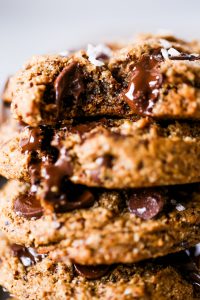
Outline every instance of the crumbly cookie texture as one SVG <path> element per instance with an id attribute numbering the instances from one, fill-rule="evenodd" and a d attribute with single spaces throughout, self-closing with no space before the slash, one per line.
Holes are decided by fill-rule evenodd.
<path id="1" fill-rule="evenodd" d="M 58 121 L 78 117 L 103 115 L 118 116 L 127 116 L 135 114 L 148 115 L 159 118 L 185 118 L 200 119 L 200 65 L 199 60 L 200 48 L 199 43 L 191 43 L 183 41 L 171 36 L 155 36 L 147 35 L 123 47 L 111 47 L 100 45 L 95 46 L 89 45 L 87 50 L 82 50 L 74 53 L 33 57 L 17 74 L 10 79 L 4 93 L 6 101 L 12 100 L 12 109 L 16 118 L 32 126 L 36 126 L 40 124 L 52 124 Z"/>
<path id="2" fill-rule="evenodd" d="M 65 300 L 70 299 L 134 299 L 152 299 L 157 300 L 176 299 L 183 300 L 187 294 L 187 299 L 191 300 L 195 299 L 195 292 L 192 284 L 188 282 L 180 272 L 179 268 L 171 258 L 163 262 L 148 262 L 138 265 L 116 265 L 110 268 L 103 266 L 95 267 L 88 267 L 75 264 L 74 266 L 69 262 L 65 264 L 53 261 L 49 256 L 49 252 L 43 253 L 39 253 L 37 249 L 20 247 L 16 245 L 11 245 L 3 236 L 0 241 L 0 255 L 1 259 L 0 270 L 1 273 L 0 282 L 7 290 L 20 299 L 44 300 L 61 299 Z"/>
<path id="3" fill-rule="evenodd" d="M 0 173 L 7 178 L 22 179 L 26 181 L 39 182 L 43 189 L 49 189 L 56 192 L 59 188 L 62 179 L 66 177 L 73 182 L 90 186 L 99 186 L 109 188 L 123 188 L 153 186 L 198 182 L 200 178 L 199 156 L 200 152 L 200 131 L 198 122 L 164 122 L 159 123 L 147 118 L 136 118 L 113 120 L 107 119 L 75 125 L 69 124 L 57 129 L 43 126 L 35 129 L 27 127 L 21 129 L 15 126 L 12 131 L 9 123 L 1 127 L 0 142 L 1 147 L 0 164 Z M 47 179 L 51 177 L 51 182 Z"/>
<path id="4" fill-rule="evenodd" d="M 141 190 L 119 191 L 106 191 L 90 189 L 90 193 L 94 196 L 94 200 L 90 207 L 84 209 L 79 203 L 79 208 L 74 208 L 69 212 L 64 212 L 67 206 L 62 206 L 63 212 L 57 213 L 53 212 L 41 211 L 41 207 L 34 202 L 29 202 L 28 198 L 30 185 L 11 180 L 0 193 L 1 203 L 0 228 L 12 242 L 37 247 L 42 245 L 51 247 L 52 244 L 59 243 L 52 253 L 52 257 L 65 261 L 67 257 L 81 264 L 106 264 L 135 262 L 148 258 L 166 255 L 171 252 L 175 252 L 199 243 L 200 229 L 200 194 L 198 185 L 178 186 L 165 189 L 161 188 Z M 72 200 L 75 204 L 81 202 L 83 206 L 83 189 L 80 194 L 76 194 Z"/>

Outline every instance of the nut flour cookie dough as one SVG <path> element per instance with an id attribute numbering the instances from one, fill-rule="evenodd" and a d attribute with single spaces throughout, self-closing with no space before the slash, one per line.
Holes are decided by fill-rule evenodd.
<path id="1" fill-rule="evenodd" d="M 37 126 L 41 124 L 54 124 L 59 121 L 78 117 L 99 116 L 105 115 L 122 117 L 137 114 L 146 115 L 158 118 L 183 118 L 200 119 L 200 113 L 200 48 L 199 43 L 191 43 L 183 41 L 171 36 L 147 36 L 129 44 L 117 48 L 100 45 L 94 46 L 89 45 L 87 50 L 81 50 L 74 53 L 42 56 L 35 56 L 14 76 L 10 79 L 4 93 L 6 101 L 12 100 L 12 109 L 16 118 L 32 126 Z"/>
<path id="2" fill-rule="evenodd" d="M 183 300 L 187 294 L 187 300 L 193 300 L 196 296 L 195 285 L 198 284 L 198 277 L 194 277 L 198 272 L 197 266 L 193 260 L 185 253 L 179 254 L 179 256 L 174 258 L 170 256 L 166 259 L 160 261 L 148 262 L 138 264 L 107 266 L 103 265 L 95 266 L 89 266 L 67 263 L 55 262 L 49 256 L 49 252 L 38 252 L 38 249 L 28 248 L 14 244 L 10 244 L 3 236 L 0 241 L 0 255 L 1 259 L 0 270 L 1 273 L 0 282 L 9 291 L 21 300 L 26 299 L 40 300 L 61 299 L 65 300 L 70 299 L 150 299 L 159 300 L 176 299 Z"/>
<path id="3" fill-rule="evenodd" d="M 65 201 L 60 203 L 55 200 L 48 203 L 54 205 L 59 212 L 47 212 L 33 194 L 29 194 L 30 185 L 11 180 L 0 193 L 1 203 L 0 228 L 12 242 L 36 247 L 41 246 L 50 246 L 59 243 L 52 255 L 63 262 L 68 257 L 81 264 L 106 264 L 135 262 L 148 258 L 166 255 L 171 252 L 176 252 L 199 243 L 200 229 L 200 195 L 199 184 L 166 188 L 161 188 L 120 191 L 105 191 L 76 186 L 68 186 L 67 190 L 72 190 L 67 195 Z"/>

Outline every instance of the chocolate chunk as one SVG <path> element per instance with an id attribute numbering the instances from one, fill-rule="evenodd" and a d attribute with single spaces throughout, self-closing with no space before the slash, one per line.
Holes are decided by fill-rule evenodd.
<path id="1" fill-rule="evenodd" d="M 41 205 L 39 200 L 37 199 L 35 195 L 31 194 L 22 194 L 16 198 L 14 204 L 14 210 L 16 213 L 18 215 L 28 219 L 34 218 L 36 219 L 40 218 L 43 214 L 43 209 Z"/>
<path id="2" fill-rule="evenodd" d="M 25 267 L 28 267 L 42 260 L 45 256 L 44 254 L 38 254 L 35 249 L 30 247 L 28 248 L 25 247 L 20 245 L 14 244 L 10 246 L 12 247 L 11 248 L 12 254 L 13 256 L 18 258 Z"/>
<path id="3" fill-rule="evenodd" d="M 112 168 L 113 164 L 113 160 L 114 158 L 113 156 L 109 154 L 105 154 L 104 156 L 100 157 L 96 160 L 98 160 L 99 167 L 100 166 L 104 167 L 103 166 L 107 168 Z"/>
<path id="4" fill-rule="evenodd" d="M 169 59 L 174 60 L 186 60 L 193 61 L 200 60 L 200 55 L 188 54 L 184 53 L 180 53 L 180 55 L 176 56 L 170 56 L 169 54 Z"/>
<path id="5" fill-rule="evenodd" d="M 123 94 L 124 99 L 128 104 L 132 108 L 140 114 L 147 115 L 151 115 L 153 107 L 157 100 L 159 96 L 159 90 L 161 86 L 162 82 L 162 75 L 160 71 L 160 63 L 163 59 L 161 55 L 159 50 L 155 50 L 153 54 L 149 55 L 144 54 L 139 62 L 136 63 L 132 71 L 132 74 L 128 88 Z"/>
<path id="6" fill-rule="evenodd" d="M 56 95 L 56 102 L 58 109 L 58 116 L 60 116 L 62 112 L 63 105 L 67 106 L 68 108 L 71 104 L 71 97 L 77 102 L 81 94 L 84 90 L 84 86 L 81 74 L 79 70 L 78 71 L 78 66 L 76 62 L 72 62 L 66 67 L 65 67 L 56 79 L 54 85 L 54 87 Z"/>
<path id="7" fill-rule="evenodd" d="M 143 189 L 135 190 L 130 196 L 127 204 L 130 212 L 145 220 L 151 219 L 152 218 L 156 216 L 162 210 L 165 203 L 165 195 L 164 191 L 158 189 L 150 188 L 145 188 L 147 189 Z"/>
<path id="8" fill-rule="evenodd" d="M 21 147 L 23 152 L 29 152 L 38 150 L 39 147 L 40 149 L 42 142 L 42 134 L 43 136 L 42 129 L 40 128 L 34 128 L 30 130 L 30 133 L 28 138 L 24 138 L 20 140 L 20 147 Z"/>
<path id="9" fill-rule="evenodd" d="M 94 203 L 95 202 L 95 198 L 92 192 L 88 189 L 82 186 L 78 185 L 73 185 L 72 183 L 68 183 L 67 185 L 66 183 L 66 192 L 60 195 L 59 199 L 54 199 L 55 205 L 54 203 L 55 211 L 58 212 L 64 212 L 71 211 L 76 209 L 87 208 L 91 207 Z"/>
<path id="10" fill-rule="evenodd" d="M 104 61 L 109 59 L 111 57 L 106 54 L 102 52 L 102 54 L 101 52 L 98 56 L 97 54 L 96 60 Z"/>
<path id="11" fill-rule="evenodd" d="M 102 277 L 108 273 L 110 268 L 110 266 L 106 265 L 87 266 L 86 265 L 74 264 L 75 271 L 81 276 L 85 277 L 86 279 L 93 280 L 98 279 Z"/>
<path id="12" fill-rule="evenodd" d="M 49 163 L 41 165 L 41 171 L 43 179 L 45 193 L 45 197 L 49 198 L 49 199 L 53 197 L 59 192 L 60 192 L 60 188 L 62 181 L 65 177 L 71 176 L 73 174 L 73 170 L 71 162 L 69 159 L 65 149 L 63 147 L 60 151 L 60 155 L 58 159 L 54 164 Z"/>

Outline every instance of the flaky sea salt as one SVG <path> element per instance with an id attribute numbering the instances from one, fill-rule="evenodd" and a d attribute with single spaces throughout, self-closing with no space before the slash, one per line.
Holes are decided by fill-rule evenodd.
<path id="1" fill-rule="evenodd" d="M 168 49 L 172 47 L 171 43 L 168 41 L 164 39 L 160 39 L 160 41 L 159 39 L 160 43 L 164 49 Z"/>
<path id="2" fill-rule="evenodd" d="M 168 59 L 169 58 L 167 49 L 162 48 L 161 51 L 161 53 L 164 59 Z"/>
<path id="3" fill-rule="evenodd" d="M 21 259 L 22 264 L 26 267 L 28 267 L 32 265 L 32 260 L 28 257 L 26 257 L 22 256 Z"/>
<path id="4" fill-rule="evenodd" d="M 168 51 L 168 54 L 171 56 L 178 56 L 182 54 L 174 48 L 170 48 Z"/>
<path id="5" fill-rule="evenodd" d="M 177 204 L 176 206 L 176 210 L 180 211 L 184 211 L 185 209 L 185 207 L 181 204 Z"/>
<path id="6" fill-rule="evenodd" d="M 97 57 L 103 56 L 101 55 L 108 57 L 108 58 L 112 56 L 112 52 L 110 48 L 103 44 L 100 44 L 96 46 L 94 46 L 90 44 L 88 44 L 87 52 L 88 58 L 91 63 L 96 66 L 103 66 L 104 64 L 104 62 L 100 59 Z"/>

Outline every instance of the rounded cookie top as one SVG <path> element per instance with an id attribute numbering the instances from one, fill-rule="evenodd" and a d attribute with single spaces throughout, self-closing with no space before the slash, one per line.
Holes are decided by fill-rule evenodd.
<path id="1" fill-rule="evenodd" d="M 192 274 L 196 272 L 196 267 L 185 253 L 180 254 L 174 260 L 172 256 L 163 261 L 155 261 L 137 265 L 132 264 L 128 265 L 102 266 L 87 266 L 69 263 L 56 262 L 50 258 L 50 252 L 46 250 L 36 249 L 10 244 L 7 240 L 2 237 L 0 241 L 0 254 L 1 260 L 0 269 L 1 273 L 0 282 L 9 291 L 14 295 L 22 300 L 27 298 L 36 300 L 59 299 L 91 299 L 144 299 L 185 299 L 186 293 L 188 300 L 195 300 L 195 290 L 191 283 L 195 284 L 194 280 L 190 282 Z M 186 274 L 190 277 L 184 277 L 186 265 L 184 262 L 188 263 L 188 259 L 192 269 Z M 182 269 L 180 269 L 179 261 L 181 256 Z"/>
<path id="2" fill-rule="evenodd" d="M 63 54 L 42 56 L 38 56 L 29 61 L 22 70 L 12 77 L 5 92 L 12 100 L 12 109 L 16 118 L 32 126 L 36 126 L 40 124 L 54 124 L 59 121 L 79 117 L 106 115 L 122 117 L 137 114 L 146 115 L 158 118 L 184 118 L 199 119 L 200 94 L 199 90 L 200 52 L 199 43 L 192 43 L 168 36 L 146 36 L 130 44 L 116 48 L 103 45 L 93 46 L 89 45 L 87 50 L 83 50 L 63 56 Z"/>

